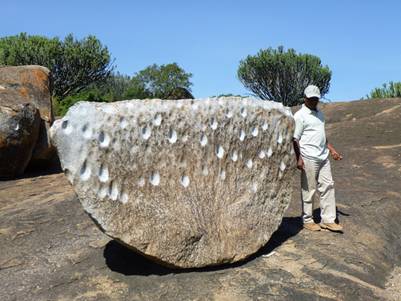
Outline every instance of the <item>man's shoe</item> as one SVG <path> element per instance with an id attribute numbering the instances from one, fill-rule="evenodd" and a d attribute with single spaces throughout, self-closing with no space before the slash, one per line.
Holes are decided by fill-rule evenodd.
<path id="1" fill-rule="evenodd" d="M 304 229 L 306 229 L 312 231 L 320 231 L 321 229 L 320 225 L 313 222 L 309 222 L 311 223 L 304 223 L 303 225 Z"/>
<path id="2" fill-rule="evenodd" d="M 325 229 L 335 232 L 341 232 L 342 234 L 343 230 L 343 227 L 341 225 L 334 223 L 320 223 L 320 227 L 323 229 Z"/>

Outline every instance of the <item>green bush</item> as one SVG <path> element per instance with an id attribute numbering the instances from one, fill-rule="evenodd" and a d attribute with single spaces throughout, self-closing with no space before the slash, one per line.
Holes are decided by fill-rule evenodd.
<path id="1" fill-rule="evenodd" d="M 257 55 L 248 57 L 240 62 L 238 70 L 238 77 L 245 87 L 262 99 L 273 100 L 282 103 L 287 106 L 292 106 L 297 105 L 303 102 L 303 91 L 309 84 L 313 84 L 319 87 L 323 97 L 329 91 L 331 76 L 331 72 L 328 66 L 323 66 L 319 57 L 313 55 L 296 53 L 295 49 L 288 49 L 287 51 L 281 46 L 276 49 L 269 48 L 264 50 L 260 50 Z"/>
<path id="2" fill-rule="evenodd" d="M 373 89 L 370 93 L 370 94 L 365 97 L 370 98 L 392 98 L 401 97 L 401 82 L 393 82 L 391 81 L 387 84 L 383 84 L 382 87 Z"/>

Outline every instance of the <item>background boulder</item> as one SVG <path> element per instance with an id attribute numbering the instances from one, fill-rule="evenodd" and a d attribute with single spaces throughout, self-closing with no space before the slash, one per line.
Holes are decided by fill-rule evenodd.
<path id="1" fill-rule="evenodd" d="M 15 67 L 0 67 L 0 105 L 4 108 L 8 107 L 18 111 L 17 107 L 21 104 L 30 104 L 38 110 L 40 118 L 39 130 L 39 134 L 35 136 L 34 147 L 32 151 L 31 161 L 38 161 L 42 162 L 46 161 L 50 161 L 54 158 L 55 152 L 54 148 L 51 146 L 48 134 L 48 130 L 53 122 L 54 118 L 52 110 L 51 93 L 51 82 L 49 76 L 49 69 L 39 66 L 17 66 Z M 21 142 L 21 146 L 26 144 Z M 36 131 L 33 128 L 31 132 Z M 34 140 L 34 137 L 29 138 Z M 6 122 L 4 119 L 2 122 Z"/>
<path id="2" fill-rule="evenodd" d="M 13 178 L 22 175 L 31 158 L 32 152 L 38 137 L 40 122 L 39 112 L 33 104 L 16 104 L 11 106 L 0 106 L 0 178 Z"/>

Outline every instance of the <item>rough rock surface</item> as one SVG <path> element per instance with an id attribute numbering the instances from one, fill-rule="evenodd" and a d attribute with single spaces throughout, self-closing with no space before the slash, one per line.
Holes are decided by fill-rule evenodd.
<path id="1" fill-rule="evenodd" d="M 288 168 L 292 149 L 293 118 L 289 110 L 277 103 L 247 99 L 225 98 L 226 99 L 166 101 L 155 100 L 118 102 L 110 104 L 80 103 L 71 108 L 64 118 L 56 122 L 52 128 L 52 138 L 57 148 L 63 169 L 78 195 L 84 208 L 96 221 L 106 233 L 147 256 L 168 265 L 178 267 L 198 267 L 233 262 L 246 258 L 264 245 L 279 225 L 291 198 L 291 178 L 294 168 Z"/>
<path id="2" fill-rule="evenodd" d="M 40 119 L 37 109 L 31 104 L 17 104 L 19 105 L 5 106 L 0 105 L 0 178 L 13 178 L 22 174 L 31 159 L 32 151 L 36 143 L 39 131 Z"/>
<path id="3" fill-rule="evenodd" d="M 302 229 L 299 184 L 299 173 L 292 179 L 296 192 L 279 228 L 265 246 L 247 260 L 226 266 L 200 269 L 170 269 L 159 265 L 122 246 L 102 233 L 84 211 L 64 174 L 27 174 L 22 179 L 0 182 L 0 301 L 47 301 L 51 300 L 70 301 L 128 300 L 133 301 L 171 301 L 184 300 L 211 301 L 292 300 L 360 300 L 367 301 L 388 300 L 401 301 L 401 188 L 399 184 L 401 173 L 400 137 L 401 133 L 401 99 L 388 100 L 369 100 L 328 104 L 321 107 L 325 113 L 328 138 L 344 156 L 343 161 L 332 161 L 339 218 L 345 229 L 344 234 L 325 232 L 312 233 Z"/>
<path id="4" fill-rule="evenodd" d="M 33 150 L 32 160 L 50 160 L 54 154 L 54 150 L 51 146 L 48 131 L 54 120 L 52 109 L 51 94 L 51 85 L 49 77 L 50 71 L 45 67 L 31 65 L 33 66 L 24 66 L 0 67 L 0 106 L 7 106 L 11 107 L 15 105 L 30 103 L 34 105 L 39 110 L 41 121 L 39 135 L 37 139 L 36 144 Z"/>

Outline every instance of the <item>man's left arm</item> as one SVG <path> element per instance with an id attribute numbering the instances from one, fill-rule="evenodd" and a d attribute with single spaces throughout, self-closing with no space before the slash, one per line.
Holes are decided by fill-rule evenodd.
<path id="1" fill-rule="evenodd" d="M 326 140 L 326 144 L 328 148 L 330 153 L 334 160 L 340 160 L 344 157 L 336 151 L 333 145 L 329 143 L 327 139 Z"/>

